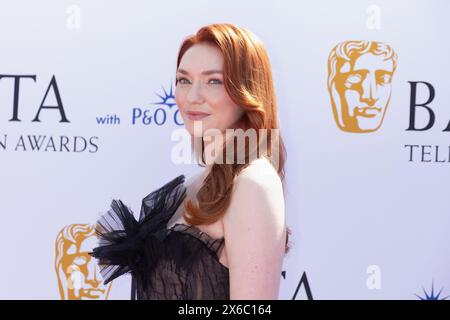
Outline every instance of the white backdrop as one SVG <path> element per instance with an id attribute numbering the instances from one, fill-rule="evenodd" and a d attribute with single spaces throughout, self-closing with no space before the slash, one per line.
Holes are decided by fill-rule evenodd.
<path id="1" fill-rule="evenodd" d="M 80 246 L 82 240 L 64 234 L 65 247 L 57 247 L 57 236 L 61 229 L 74 224 L 91 225 L 107 210 L 112 198 L 120 198 L 137 212 L 145 195 L 180 174 L 190 175 L 201 169 L 193 165 L 177 165 L 171 162 L 171 132 L 180 127 L 173 119 L 177 109 L 170 91 L 174 84 L 176 56 L 181 40 L 205 24 L 228 22 L 250 29 L 263 40 L 271 58 L 276 86 L 281 128 L 288 150 L 286 212 L 288 225 L 292 228 L 292 248 L 285 260 L 280 299 L 329 299 L 417 299 L 431 293 L 434 284 L 434 297 L 442 289 L 439 299 L 450 295 L 450 214 L 448 205 L 450 172 L 450 131 L 444 131 L 450 120 L 449 59 L 450 1 L 222 1 L 49 1 L 23 1 L 1 0 L 0 5 L 0 192 L 2 224 L 1 232 L 0 299 L 54 299 L 67 298 L 68 288 L 91 288 L 96 286 L 94 265 L 85 255 L 92 237 Z M 381 128 L 369 133 L 342 131 L 335 122 L 327 82 L 327 60 L 332 49 L 339 43 L 351 40 L 379 41 L 388 44 L 398 55 L 397 68 L 392 79 L 392 94 Z M 435 115 L 434 126 L 424 131 L 408 130 L 411 114 L 411 81 L 431 83 L 436 95 L 428 105 Z M 108 299 L 129 299 L 129 277 L 123 277 L 112 282 Z M 87 266 L 70 269 L 71 284 L 55 260 L 62 249 L 65 263 Z M 418 106 L 415 122 L 418 129 L 429 122 L 429 110 Z M 417 84 L 417 103 L 428 100 L 430 89 L 424 84 Z M 142 124 L 142 117 L 132 118 L 141 112 L 153 117 L 150 125 Z M 99 123 L 115 116 L 120 122 Z"/>

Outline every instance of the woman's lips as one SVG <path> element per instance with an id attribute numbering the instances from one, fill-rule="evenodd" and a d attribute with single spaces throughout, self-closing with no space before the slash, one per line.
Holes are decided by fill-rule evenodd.
<path id="1" fill-rule="evenodd" d="M 192 121 L 199 120 L 200 120 L 210 115 L 210 114 L 205 113 L 201 112 L 186 112 L 187 117 Z"/>

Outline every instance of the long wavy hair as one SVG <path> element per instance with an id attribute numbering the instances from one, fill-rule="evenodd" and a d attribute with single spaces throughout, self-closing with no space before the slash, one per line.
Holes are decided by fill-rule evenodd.
<path id="1" fill-rule="evenodd" d="M 245 161 L 234 161 L 230 165 L 227 161 L 219 163 L 214 162 L 196 195 L 198 206 L 188 199 L 184 202 L 184 220 L 193 225 L 214 223 L 222 217 L 229 206 L 231 199 L 234 178 L 249 164 L 252 154 L 269 157 L 277 172 L 284 186 L 286 153 L 285 146 L 279 133 L 278 126 L 277 106 L 270 62 L 262 41 L 249 31 L 231 24 L 211 24 L 198 30 L 196 34 L 187 37 L 182 43 L 179 50 L 177 61 L 177 69 L 185 52 L 195 44 L 204 43 L 213 44 L 219 48 L 224 58 L 223 72 L 225 89 L 230 97 L 237 105 L 242 106 L 245 112 L 236 126 L 242 130 L 253 129 L 257 134 L 257 149 L 253 150 L 245 143 Z M 264 141 L 266 148 L 261 148 L 262 140 L 259 129 L 267 129 Z M 288 227 L 286 235 L 285 253 L 289 250 L 289 237 L 290 231 Z M 200 165 L 204 164 L 204 141 L 200 136 L 202 149 Z M 236 137 L 230 141 L 236 145 Z M 276 146 L 277 154 L 271 154 Z M 223 151 L 228 150 L 224 142 Z M 233 144 L 233 150 L 237 150 Z"/>

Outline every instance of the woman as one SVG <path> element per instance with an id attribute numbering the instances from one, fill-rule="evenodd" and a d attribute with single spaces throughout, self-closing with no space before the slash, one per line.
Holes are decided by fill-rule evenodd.
<path id="1" fill-rule="evenodd" d="M 178 53 L 175 98 L 186 128 L 191 135 L 194 149 L 205 169 L 201 174 L 185 182 L 183 175 L 177 177 L 143 199 L 139 222 L 135 220 L 132 213 L 120 200 L 112 202 L 112 209 L 98 221 L 97 228 L 100 244 L 91 254 L 98 259 L 105 284 L 124 273 L 132 273 L 132 298 L 145 299 L 278 299 L 283 257 L 288 249 L 288 232 L 285 222 L 283 187 L 285 153 L 284 144 L 278 134 L 276 102 L 269 59 L 261 41 L 249 31 L 230 24 L 213 24 L 202 28 L 195 34 L 184 40 Z M 238 140 L 249 132 L 255 134 L 247 136 L 240 145 Z"/>

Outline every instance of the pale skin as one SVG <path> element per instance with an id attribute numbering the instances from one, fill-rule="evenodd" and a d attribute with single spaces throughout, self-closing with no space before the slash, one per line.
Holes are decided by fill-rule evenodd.
<path id="1" fill-rule="evenodd" d="M 278 299 L 285 245 L 286 232 L 284 198 L 281 180 L 267 158 L 261 157 L 254 160 L 235 178 L 230 205 L 222 218 L 212 224 L 195 226 L 215 239 L 225 237 L 225 246 L 221 252 L 219 262 L 229 268 L 230 284 L 230 299 Z M 223 82 L 223 57 L 219 49 L 209 44 L 196 44 L 184 54 L 177 72 L 178 83 L 174 94 L 187 130 L 193 135 L 193 122 L 185 115 L 188 110 L 208 113 L 210 115 L 200 120 L 204 129 L 213 128 L 223 131 L 228 128 L 233 128 L 235 124 L 244 113 L 244 109 L 233 102 L 226 91 Z M 203 172 L 187 180 L 187 199 L 195 199 L 195 194 L 211 168 L 208 164 Z M 168 228 L 177 223 L 186 223 L 182 216 L 184 206 L 180 206 L 173 219 L 169 221 Z M 210 74 L 211 70 L 219 71 Z"/>

